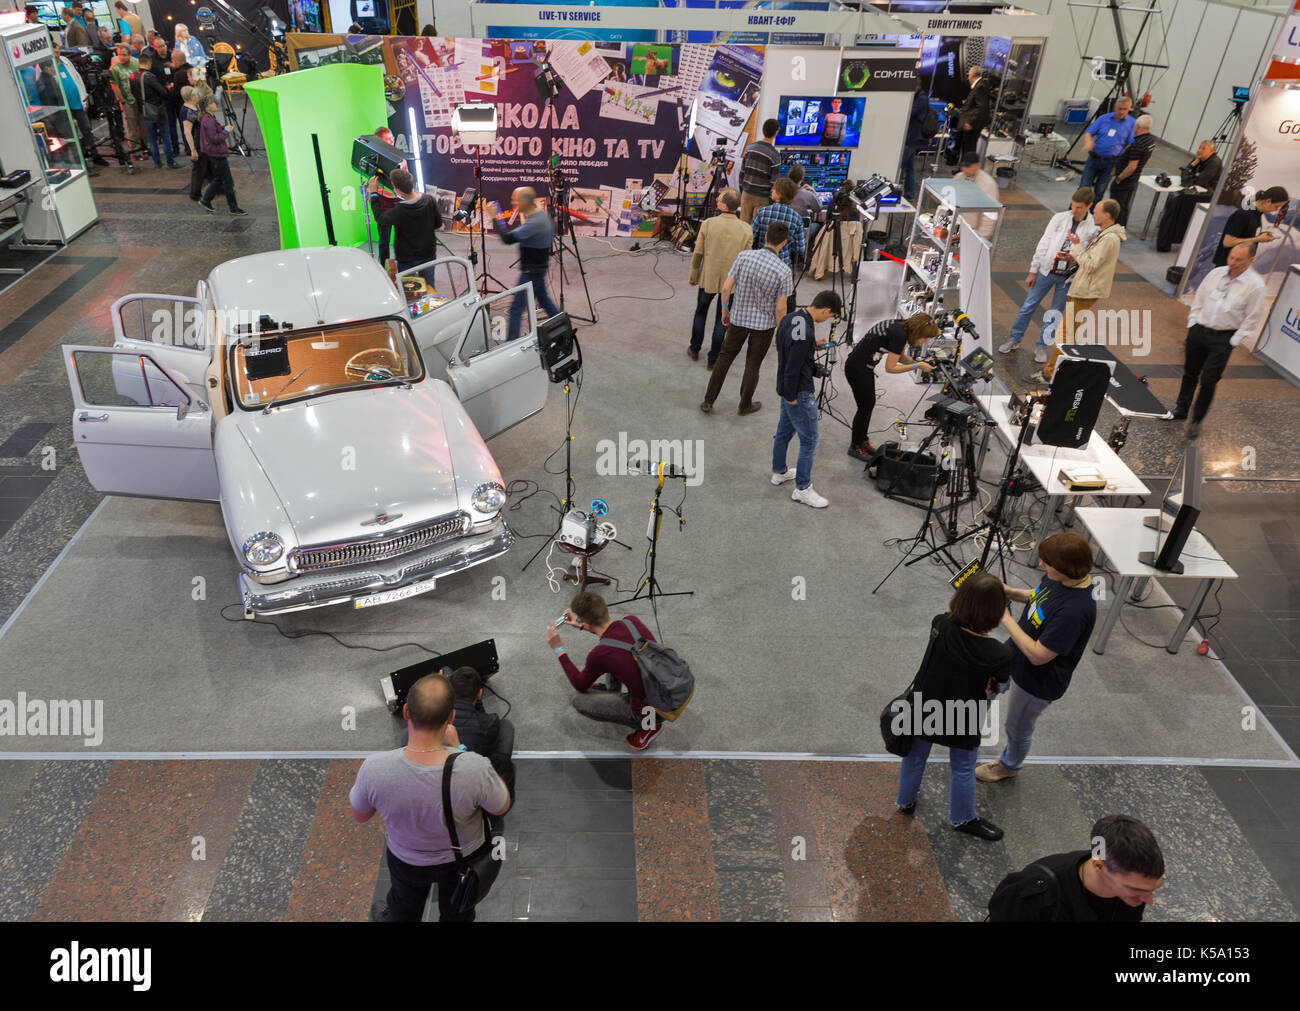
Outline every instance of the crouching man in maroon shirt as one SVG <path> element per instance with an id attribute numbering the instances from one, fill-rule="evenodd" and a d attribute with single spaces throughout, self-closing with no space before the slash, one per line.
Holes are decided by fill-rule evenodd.
<path id="1" fill-rule="evenodd" d="M 573 598 L 561 623 L 595 634 L 599 641 L 587 656 L 585 667 L 580 670 L 567 654 L 556 625 L 549 625 L 545 636 L 577 693 L 572 700 L 573 707 L 585 716 L 599 721 L 616 723 L 633 729 L 625 740 L 635 750 L 644 750 L 663 728 L 664 724 L 645 700 L 645 691 L 640 671 L 631 652 L 606 644 L 613 641 L 632 645 L 636 640 L 622 620 L 612 621 L 606 603 L 600 595 L 583 591 Z M 654 642 L 654 637 L 644 623 L 634 616 L 628 616 L 639 637 Z M 607 673 L 613 680 L 608 687 L 596 683 Z"/>

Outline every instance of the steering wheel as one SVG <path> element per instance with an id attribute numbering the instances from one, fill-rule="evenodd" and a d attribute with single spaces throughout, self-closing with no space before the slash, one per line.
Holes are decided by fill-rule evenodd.
<path id="1" fill-rule="evenodd" d="M 366 381 L 384 381 L 392 379 L 400 372 L 404 371 L 397 354 L 390 349 L 384 348 L 370 348 L 358 352 L 349 359 L 344 368 L 345 376 Z"/>

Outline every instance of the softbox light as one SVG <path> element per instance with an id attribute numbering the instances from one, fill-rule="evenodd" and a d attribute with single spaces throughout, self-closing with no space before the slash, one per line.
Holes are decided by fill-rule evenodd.
<path id="1" fill-rule="evenodd" d="M 451 126 L 461 143 L 466 146 L 477 146 L 490 145 L 496 141 L 498 126 L 496 105 L 487 103 L 466 103 L 457 106 L 453 112 Z"/>

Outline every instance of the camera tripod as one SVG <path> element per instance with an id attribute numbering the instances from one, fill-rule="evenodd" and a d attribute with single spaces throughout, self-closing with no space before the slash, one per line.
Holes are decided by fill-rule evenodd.
<path id="1" fill-rule="evenodd" d="M 918 462 L 936 440 L 940 441 L 940 453 L 935 465 L 929 496 L 925 503 L 925 515 L 911 544 L 871 593 L 876 593 L 900 566 L 908 566 L 939 553 L 954 571 L 961 567 L 948 549 L 963 538 L 957 535 L 957 514 L 962 505 L 974 499 L 977 493 L 976 451 L 971 427 L 947 416 L 943 422 L 935 426 L 918 447 L 907 467 L 895 473 L 885 496 L 919 507 L 921 503 L 902 496 L 894 491 L 900 479 L 914 472 Z M 943 507 L 938 503 L 941 486 L 947 489 L 947 502 Z M 924 544 L 929 544 L 930 550 L 914 557 L 911 553 Z M 947 536 L 941 544 L 937 538 L 936 527 Z M 951 462 L 958 457 L 960 462 L 955 465 Z"/>
<path id="2" fill-rule="evenodd" d="M 806 249 L 804 263 L 799 275 L 794 281 L 795 299 L 800 284 L 807 275 L 812 262 L 825 243 L 829 231 L 832 248 L 832 269 L 830 277 L 830 287 L 841 299 L 841 303 L 844 308 L 841 318 L 845 324 L 846 341 L 851 347 L 854 343 L 853 326 L 856 304 L 856 286 L 861 256 L 856 260 L 851 271 L 845 271 L 844 243 L 840 226 L 843 219 L 843 209 L 838 197 L 833 197 L 831 204 L 825 215 L 826 219 L 810 246 Z"/>
<path id="3" fill-rule="evenodd" d="M 835 411 L 831 405 L 837 394 L 834 384 L 834 370 L 837 363 L 837 348 L 841 345 L 835 341 L 835 330 L 839 320 L 832 318 L 830 331 L 826 345 L 815 350 L 825 352 L 825 360 L 815 364 L 814 375 L 818 379 L 816 401 L 819 417 L 824 414 L 846 427 L 851 427 L 850 422 Z"/>
<path id="4" fill-rule="evenodd" d="M 227 88 L 220 87 L 221 107 L 224 124 L 233 127 L 230 134 L 233 148 L 244 157 L 249 157 L 264 150 L 250 145 L 247 140 L 244 128 L 249 107 L 251 104 L 246 95 L 242 115 L 236 113 Z M 255 72 L 255 66 L 250 66 L 250 71 Z"/>
<path id="5" fill-rule="evenodd" d="M 716 198 L 726 187 L 726 155 L 725 146 L 716 150 L 711 157 L 712 163 L 712 173 L 709 186 L 699 210 L 697 221 L 702 223 L 714 214 Z"/>

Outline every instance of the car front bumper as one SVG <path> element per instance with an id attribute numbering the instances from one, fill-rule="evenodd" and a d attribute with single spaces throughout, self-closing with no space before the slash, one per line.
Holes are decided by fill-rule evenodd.
<path id="1" fill-rule="evenodd" d="M 501 556 L 512 546 L 515 538 L 504 520 L 498 528 L 483 534 L 437 545 L 424 552 L 395 559 L 388 564 L 298 576 L 278 584 L 259 584 L 241 572 L 238 583 L 245 616 L 249 618 L 351 602 L 368 595 L 436 580 Z"/>

